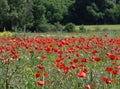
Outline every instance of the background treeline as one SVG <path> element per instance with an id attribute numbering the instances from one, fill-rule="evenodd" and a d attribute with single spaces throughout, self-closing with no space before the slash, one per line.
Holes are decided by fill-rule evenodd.
<path id="1" fill-rule="evenodd" d="M 21 31 L 44 32 L 52 30 L 53 31 L 59 30 L 63 29 L 64 32 L 67 29 L 68 32 L 72 30 L 69 29 L 72 29 L 74 24 L 78 25 L 85 24 L 120 24 L 120 0 L 0 0 L 0 30 L 2 31 L 4 28 L 11 31 Z M 63 26 L 61 25 L 65 25 L 64 29 L 63 27 Z"/>

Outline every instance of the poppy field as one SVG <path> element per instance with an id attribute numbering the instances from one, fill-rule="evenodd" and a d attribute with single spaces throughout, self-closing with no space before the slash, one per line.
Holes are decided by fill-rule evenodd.
<path id="1" fill-rule="evenodd" d="M 120 89 L 120 37 L 110 37 L 109 34 L 106 34 L 101 37 L 94 35 L 90 37 L 75 37 L 77 36 L 64 37 L 58 38 L 60 37 L 45 37 L 41 36 L 31 37 L 0 37 L 0 89 Z"/>

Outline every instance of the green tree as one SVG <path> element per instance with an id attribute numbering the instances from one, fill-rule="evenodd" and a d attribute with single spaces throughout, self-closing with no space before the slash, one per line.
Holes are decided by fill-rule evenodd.
<path id="1" fill-rule="evenodd" d="M 110 21 L 114 22 L 114 12 L 115 4 L 115 0 L 88 0 L 90 1 L 86 0 L 76 0 L 74 4 L 70 7 L 70 18 L 74 18 L 70 20 L 73 20 L 71 21 L 77 24 L 98 24 L 105 23 L 109 23 L 109 19 L 112 18 L 112 20 Z"/>
<path id="2" fill-rule="evenodd" d="M 31 0 L 24 0 L 24 2 L 23 2 L 21 11 L 19 19 L 20 21 L 20 25 L 22 29 L 23 27 L 24 31 L 25 31 L 29 29 L 30 31 L 32 29 L 33 25 L 33 20 L 34 16 L 33 15 L 33 11 L 32 13 L 33 9 L 32 7 L 33 5 L 33 1 Z"/>
<path id="3" fill-rule="evenodd" d="M 7 0 L 7 3 L 9 7 L 8 13 L 7 11 L 8 17 L 7 15 L 8 20 L 6 21 L 9 23 L 6 23 L 6 27 L 10 30 L 11 30 L 15 27 L 17 27 L 20 23 L 20 19 L 19 19 L 21 11 L 21 7 L 22 7 L 23 0 L 15 1 L 17 0 Z"/>
<path id="4" fill-rule="evenodd" d="M 0 3 L 0 30 L 1 32 L 4 28 L 4 26 L 5 28 L 8 22 L 8 18 L 9 20 L 8 16 L 8 12 L 9 8 L 7 1 L 8 0 L 1 0 Z"/>
<path id="5" fill-rule="evenodd" d="M 115 11 L 116 21 L 117 24 L 120 24 L 120 9 L 119 11 L 120 7 L 120 4 L 117 4 L 114 11 Z"/>
<path id="6" fill-rule="evenodd" d="M 42 23 L 43 24 L 47 23 L 47 20 L 45 16 L 46 8 L 43 4 L 43 1 L 41 0 L 33 0 L 33 9 L 34 23 L 34 30 L 39 31 L 40 30 L 39 27 Z"/>

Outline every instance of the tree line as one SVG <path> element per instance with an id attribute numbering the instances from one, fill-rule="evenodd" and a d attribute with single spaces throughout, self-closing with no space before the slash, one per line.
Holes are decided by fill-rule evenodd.
<path id="1" fill-rule="evenodd" d="M 23 31 L 27 29 L 30 31 L 41 31 L 46 27 L 48 27 L 45 25 L 48 25 L 52 27 L 53 25 L 57 27 L 58 26 L 60 27 L 61 24 L 64 25 L 68 23 L 72 23 L 77 25 L 86 24 L 120 24 L 120 0 L 0 0 L 0 30 L 2 31 L 4 28 L 8 30 L 13 31 L 19 30 Z"/>

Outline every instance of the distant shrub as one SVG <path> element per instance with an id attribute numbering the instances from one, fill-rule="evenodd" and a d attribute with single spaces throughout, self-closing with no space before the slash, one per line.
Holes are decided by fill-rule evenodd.
<path id="1" fill-rule="evenodd" d="M 37 28 L 37 32 L 47 32 L 51 31 L 52 27 L 52 25 L 50 24 L 40 24 L 38 30 Z"/>
<path id="2" fill-rule="evenodd" d="M 0 37 L 12 37 L 13 35 L 13 33 L 9 31 L 2 31 L 4 32 L 0 32 Z"/>
<path id="3" fill-rule="evenodd" d="M 79 28 L 79 32 L 86 32 L 86 27 L 85 29 L 84 25 L 81 25 Z"/>
<path id="4" fill-rule="evenodd" d="M 75 28 L 75 24 L 71 23 L 67 23 L 69 24 L 66 24 L 63 30 L 63 31 L 70 32 L 75 32 L 76 31 Z"/>
<path id="5" fill-rule="evenodd" d="M 54 28 L 50 31 L 59 32 L 57 31 L 62 31 L 63 30 L 63 26 L 58 22 L 54 24 Z"/>

